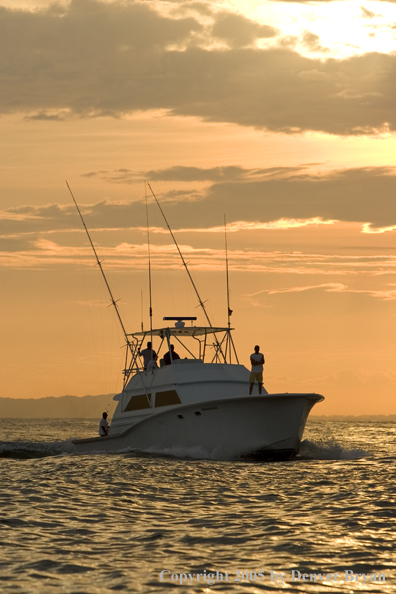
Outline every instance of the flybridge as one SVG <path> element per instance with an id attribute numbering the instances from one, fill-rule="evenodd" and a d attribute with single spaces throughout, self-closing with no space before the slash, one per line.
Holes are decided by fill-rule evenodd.
<path id="1" fill-rule="evenodd" d="M 131 376 L 142 371 L 139 353 L 146 340 L 151 342 L 152 338 L 157 336 L 161 341 L 157 351 L 159 367 L 162 367 L 162 355 L 169 351 L 173 340 L 175 347 L 179 353 L 180 359 L 172 362 L 172 364 L 180 364 L 199 361 L 206 363 L 230 364 L 234 362 L 239 363 L 236 351 L 231 334 L 232 328 L 208 326 L 184 326 L 184 320 L 195 321 L 197 318 L 185 317 L 164 318 L 165 321 L 176 321 L 175 325 L 128 334 L 129 343 L 131 347 L 132 356 L 124 371 L 125 385 Z M 188 339 L 195 339 L 198 344 L 198 355 L 194 354 L 188 344 Z"/>

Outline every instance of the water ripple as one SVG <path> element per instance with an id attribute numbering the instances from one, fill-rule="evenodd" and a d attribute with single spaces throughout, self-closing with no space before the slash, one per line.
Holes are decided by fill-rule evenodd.
<path id="1" fill-rule="evenodd" d="M 160 572 L 204 574 L 229 571 L 229 581 L 212 584 L 200 581 L 177 586 L 180 593 L 220 590 L 226 592 L 337 592 L 366 591 L 372 593 L 396 592 L 394 549 L 395 536 L 396 480 L 395 450 L 389 446 L 393 428 L 387 433 L 387 424 L 332 424 L 319 421 L 309 426 L 301 458 L 291 462 L 269 463 L 218 462 L 207 460 L 179 460 L 166 457 L 123 455 L 78 456 L 66 451 L 68 440 L 54 422 L 47 431 L 48 442 L 40 442 L 37 437 L 25 442 L 24 449 L 47 453 L 41 457 L 14 458 L 8 455 L 2 460 L 2 481 L 0 491 L 0 527 L 2 547 L 0 566 L 0 592 L 23 594 L 102 594 L 113 591 L 158 593 L 176 586 L 171 582 L 160 582 Z M 308 574 L 341 574 L 339 580 L 314 582 L 292 581 L 293 570 Z M 355 574 L 386 575 L 386 582 L 346 582 L 345 570 Z M 22 428 L 14 422 L 15 438 L 0 445 L 0 452 L 20 448 Z M 265 580 L 230 581 L 243 571 L 264 571 Z M 283 572 L 286 585 L 274 580 Z"/>

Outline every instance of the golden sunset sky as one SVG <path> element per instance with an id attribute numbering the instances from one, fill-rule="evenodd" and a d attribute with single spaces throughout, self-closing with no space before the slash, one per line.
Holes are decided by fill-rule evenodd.
<path id="1" fill-rule="evenodd" d="M 314 409 L 314 414 L 395 414 L 396 258 L 396 1 L 206 1 L 0 0 L 1 203 L 0 208 L 1 324 L 0 396 L 18 398 L 109 393 L 122 389 L 123 339 L 97 267 L 64 180 L 68 180 L 84 215 L 129 332 L 148 323 L 148 291 L 145 180 L 151 183 L 174 231 L 215 325 L 227 325 L 223 220 L 227 217 L 232 319 L 239 358 L 247 367 L 255 343 L 266 355 L 265 386 L 269 392 L 315 391 L 327 400 Z M 152 265 L 154 327 L 162 327 L 162 316 L 197 315 L 199 324 L 205 322 L 157 207 L 148 194 Z"/>

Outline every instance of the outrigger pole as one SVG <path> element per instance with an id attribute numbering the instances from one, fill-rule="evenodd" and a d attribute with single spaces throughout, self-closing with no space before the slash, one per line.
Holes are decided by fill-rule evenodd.
<path id="1" fill-rule="evenodd" d="M 229 282 L 229 277 L 228 256 L 227 235 L 226 219 L 226 215 L 224 213 L 224 221 L 225 241 L 225 245 L 226 267 L 226 278 L 227 300 L 227 307 L 228 325 L 229 329 L 231 325 L 230 316 L 232 315 L 232 311 L 230 308 Z"/>
<path id="2" fill-rule="evenodd" d="M 186 271 L 197 296 L 199 304 L 203 311 L 207 321 L 210 327 L 213 327 L 203 301 L 202 301 L 196 286 L 188 268 L 187 264 L 185 260 L 170 226 L 155 194 L 153 191 L 149 182 L 146 182 L 159 208 L 174 242 Z M 221 353 L 225 361 L 225 356 L 221 347 L 221 343 L 219 342 L 215 333 L 214 332 L 214 337 L 216 341 L 217 345 L 217 350 Z"/>
<path id="3" fill-rule="evenodd" d="M 186 263 L 175 237 L 172 231 L 164 213 L 160 205 L 156 196 L 153 191 L 149 182 L 146 182 L 159 208 L 174 242 L 186 271 L 188 275 L 197 296 L 199 304 L 204 312 L 206 319 L 210 327 L 213 327 L 209 317 L 204 304 L 202 301 L 198 291 Z"/>
<path id="4" fill-rule="evenodd" d="M 145 186 L 145 191 L 146 213 L 147 237 L 148 257 L 148 261 L 149 283 L 149 313 L 150 325 L 151 343 L 152 341 L 152 297 L 151 274 L 151 265 L 150 242 L 149 224 L 148 213 L 148 203 L 147 198 L 146 187 Z M 146 186 L 146 182 L 145 185 Z"/>
<path id="5" fill-rule="evenodd" d="M 231 344 L 232 346 L 237 363 L 239 364 L 239 362 L 237 354 L 233 340 L 230 330 L 231 324 L 230 318 L 233 312 L 230 307 L 229 279 L 228 253 L 227 237 L 226 216 L 224 213 L 225 246 L 226 264 L 226 275 L 227 297 L 227 304 L 228 326 L 229 329 L 228 334 L 226 349 L 226 355 L 227 353 L 227 349 L 229 349 L 230 364 L 231 362 Z"/>
<path id="6" fill-rule="evenodd" d="M 89 240 L 97 262 L 101 272 L 109 294 L 111 303 L 114 307 L 118 319 L 120 324 L 128 347 L 133 355 L 132 346 L 130 342 L 125 328 L 118 308 L 117 303 L 113 296 L 113 295 L 102 266 L 102 262 L 99 258 L 84 220 L 78 205 L 72 192 L 72 191 L 66 179 L 66 184 L 69 191 L 76 207 Z"/>

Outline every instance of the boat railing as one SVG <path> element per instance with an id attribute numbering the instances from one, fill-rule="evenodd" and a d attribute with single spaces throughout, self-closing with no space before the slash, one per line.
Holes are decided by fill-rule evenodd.
<path id="1" fill-rule="evenodd" d="M 139 332 L 127 335 L 128 345 L 126 352 L 124 375 L 124 388 L 132 376 L 145 372 L 142 358 L 140 354 L 146 340 L 153 344 L 157 358 L 156 363 L 159 368 L 164 368 L 163 354 L 170 350 L 172 340 L 178 350 L 182 348 L 187 356 L 183 358 L 171 360 L 171 365 L 184 363 L 179 362 L 229 364 L 234 361 L 239 364 L 237 355 L 231 335 L 232 328 L 220 327 L 205 327 L 199 326 L 183 327 L 177 322 L 175 327 L 167 327 Z M 186 339 L 192 339 L 197 347 L 192 350 L 186 345 Z M 159 344 L 157 349 L 153 339 L 159 339 Z M 194 354 L 194 350 L 199 351 Z"/>
<path id="2" fill-rule="evenodd" d="M 149 374 L 161 369 L 168 367 L 171 365 L 189 365 L 202 364 L 205 362 L 199 358 L 183 358 L 174 360 L 169 364 L 165 364 L 164 359 L 160 358 L 159 365 L 148 370 L 143 367 L 145 366 L 135 366 L 134 368 L 124 369 L 123 372 L 124 375 L 133 376 L 142 373 Z"/>

